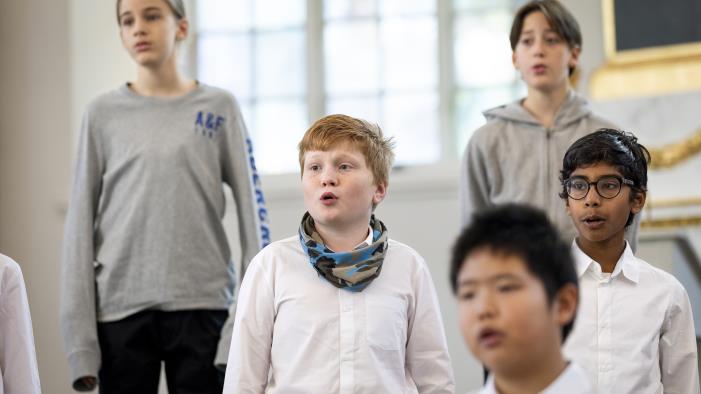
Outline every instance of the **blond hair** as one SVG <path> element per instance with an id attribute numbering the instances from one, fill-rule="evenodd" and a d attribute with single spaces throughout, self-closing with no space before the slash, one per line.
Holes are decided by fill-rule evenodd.
<path id="1" fill-rule="evenodd" d="M 298 146 L 300 168 L 303 176 L 304 170 L 304 156 L 309 151 L 326 151 L 336 146 L 348 143 L 359 149 L 365 158 L 367 166 L 372 170 L 374 184 L 388 183 L 389 173 L 394 158 L 393 147 L 394 143 L 392 138 L 385 138 L 379 126 L 364 120 L 340 114 L 324 116 L 309 127 Z"/>

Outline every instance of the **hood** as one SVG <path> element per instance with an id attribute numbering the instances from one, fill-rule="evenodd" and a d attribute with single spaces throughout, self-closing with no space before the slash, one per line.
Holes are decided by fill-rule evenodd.
<path id="1" fill-rule="evenodd" d="M 558 109 L 554 122 L 554 128 L 564 127 L 573 122 L 577 121 L 591 113 L 589 106 L 585 98 L 573 90 L 570 90 L 560 109 Z M 483 114 L 487 121 L 498 119 L 515 122 L 540 126 L 542 125 L 521 105 L 522 99 L 484 111 Z"/>

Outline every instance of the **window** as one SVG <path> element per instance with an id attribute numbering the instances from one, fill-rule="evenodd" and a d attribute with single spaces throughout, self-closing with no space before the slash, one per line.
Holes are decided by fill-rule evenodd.
<path id="1" fill-rule="evenodd" d="M 306 0 L 198 0 L 196 12 L 197 18 L 197 75 L 199 80 L 230 90 L 238 99 L 256 148 L 256 159 L 261 172 L 273 173 L 295 170 L 297 161 L 291 151 L 308 125 L 306 77 Z"/>
<path id="2" fill-rule="evenodd" d="M 395 137 L 396 149 L 396 162 L 400 165 L 430 163 L 440 159 L 440 133 L 438 87 L 438 50 L 436 4 L 435 0 L 377 0 L 373 1 L 325 0 L 324 5 L 324 54 L 326 113 L 346 113 L 375 121 L 390 135 Z"/>
<path id="3" fill-rule="evenodd" d="M 461 154 L 474 130 L 485 123 L 482 111 L 514 100 L 525 93 L 524 86 L 517 77 L 511 62 L 511 49 L 509 41 L 510 28 L 514 11 L 510 0 L 454 0 L 454 24 L 455 88 L 455 105 L 454 114 L 456 134 L 456 154 Z"/>
<path id="4" fill-rule="evenodd" d="M 310 122 L 326 114 L 344 113 L 378 123 L 387 134 L 395 137 L 397 165 L 425 164 L 458 157 L 474 129 L 483 123 L 482 110 L 512 100 L 522 92 L 512 67 L 508 33 L 514 8 L 511 0 L 265 0 L 199 0 L 195 2 L 196 74 L 201 81 L 231 90 L 239 100 L 255 146 L 258 166 L 262 173 L 298 172 L 296 145 Z"/>

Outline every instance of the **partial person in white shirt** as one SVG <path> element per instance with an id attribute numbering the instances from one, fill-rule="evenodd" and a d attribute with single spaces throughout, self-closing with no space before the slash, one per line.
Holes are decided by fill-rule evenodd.
<path id="1" fill-rule="evenodd" d="M 41 390 L 36 358 L 31 319 L 27 294 L 21 270 L 18 264 L 10 258 L 0 254 L 0 394 L 40 394 Z"/>
<path id="2" fill-rule="evenodd" d="M 240 289 L 224 387 L 224 394 L 259 393 L 306 394 L 453 393 L 454 387 L 451 364 L 438 301 L 428 266 L 420 255 L 410 247 L 388 238 L 387 227 L 372 214 L 376 206 L 385 198 L 393 155 L 391 140 L 384 138 L 379 127 L 362 120 L 343 115 L 331 115 L 316 121 L 305 134 L 299 145 L 303 195 L 306 209 L 297 235 L 272 243 L 261 251 L 251 262 Z"/>
<path id="3" fill-rule="evenodd" d="M 578 232 L 572 247 L 580 283 L 581 301 L 576 324 L 565 349 L 565 354 L 581 364 L 600 393 L 635 394 L 660 393 L 699 394 L 699 384 L 696 339 L 690 302 L 686 291 L 676 278 L 636 257 L 624 238 L 624 231 L 643 208 L 646 197 L 648 152 L 632 134 L 610 129 L 601 129 L 576 141 L 564 155 L 561 177 L 563 187 L 561 195 Z"/>
<path id="4" fill-rule="evenodd" d="M 477 393 L 486 394 L 522 394 L 526 393 L 569 394 L 591 394 L 593 389 L 583 370 L 577 365 L 563 356 L 561 346 L 572 328 L 578 304 L 578 290 L 577 277 L 570 250 L 544 212 L 534 207 L 517 204 L 506 204 L 473 214 L 470 224 L 459 236 L 453 248 L 450 271 L 450 281 L 458 300 L 458 313 L 461 332 L 471 352 L 490 372 L 486 385 Z"/>

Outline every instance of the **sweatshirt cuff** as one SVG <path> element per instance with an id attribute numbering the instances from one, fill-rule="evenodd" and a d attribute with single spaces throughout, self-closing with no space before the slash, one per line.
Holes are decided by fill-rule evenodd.
<path id="1" fill-rule="evenodd" d="M 100 354 L 93 351 L 83 350 L 72 353 L 68 358 L 68 362 L 71 374 L 73 389 L 77 391 L 90 391 L 95 387 L 87 387 L 82 383 L 81 379 L 85 377 L 93 377 L 97 378 L 100 364 Z"/>

